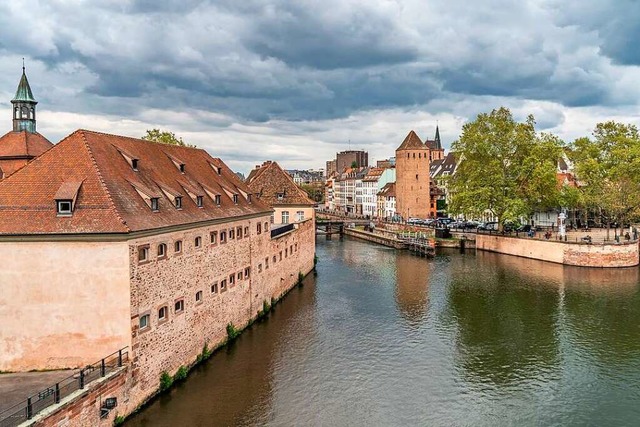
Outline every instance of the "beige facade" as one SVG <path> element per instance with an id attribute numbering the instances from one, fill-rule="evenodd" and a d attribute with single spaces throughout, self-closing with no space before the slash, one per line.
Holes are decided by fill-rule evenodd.
<path id="1" fill-rule="evenodd" d="M 0 281 L 2 288 L 0 295 L 0 317 L 2 324 L 0 331 L 0 371 L 20 371 L 76 367 L 95 362 L 121 348 L 130 345 L 131 335 L 129 322 L 130 314 L 130 291 L 128 246 L 126 242 L 13 242 L 1 241 L 0 246 Z"/>
<path id="2" fill-rule="evenodd" d="M 276 205 L 273 207 L 274 211 L 272 216 L 273 224 L 279 225 L 297 222 L 315 218 L 315 210 L 312 206 L 302 205 L 294 205 L 290 206 L 280 205 Z"/>

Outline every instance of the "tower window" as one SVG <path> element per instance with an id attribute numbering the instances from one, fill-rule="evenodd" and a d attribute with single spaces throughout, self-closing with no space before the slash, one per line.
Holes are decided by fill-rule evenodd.
<path id="1" fill-rule="evenodd" d="M 151 207 L 152 211 L 159 211 L 159 199 L 157 198 L 151 198 Z"/>
<path id="2" fill-rule="evenodd" d="M 203 196 L 197 196 L 196 199 L 196 203 L 198 207 L 203 207 Z"/>

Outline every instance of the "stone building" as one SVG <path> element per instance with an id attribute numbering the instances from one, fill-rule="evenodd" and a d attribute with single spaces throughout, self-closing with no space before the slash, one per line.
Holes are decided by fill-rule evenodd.
<path id="1" fill-rule="evenodd" d="M 423 219 L 429 217 L 430 211 L 430 160 L 432 152 L 428 144 L 423 143 L 412 129 L 396 151 L 396 212 L 405 220 L 414 217 Z"/>
<path id="2" fill-rule="evenodd" d="M 336 171 L 341 174 L 347 168 L 351 168 L 355 164 L 356 168 L 368 167 L 368 152 L 360 150 L 348 150 L 336 154 Z"/>
<path id="3" fill-rule="evenodd" d="M 313 269 L 315 234 L 312 218 L 300 221 L 284 233 L 272 234 L 270 219 L 273 210 L 261 200 L 219 159 L 200 149 L 163 144 L 83 130 L 78 130 L 0 183 L 0 350 L 0 371 L 22 371 L 86 366 L 124 347 L 128 347 L 130 363 L 120 389 L 119 414 L 130 413 L 158 390 L 159 378 L 164 370 L 172 375 L 181 366 L 193 363 L 205 344 L 212 348 L 225 341 L 227 324 L 243 327 L 268 303 L 286 293 L 299 279 Z M 105 422 L 113 423 L 113 413 Z"/>
<path id="4" fill-rule="evenodd" d="M 275 162 L 271 161 L 266 161 L 261 165 L 257 165 L 250 173 L 245 182 L 252 193 L 256 195 L 259 200 L 275 210 L 272 217 L 272 223 L 277 224 L 286 224 L 303 221 L 306 219 L 314 219 L 314 210 L 315 202 L 308 197 L 307 193 L 303 190 L 293 181 L 292 177 Z"/>
<path id="5" fill-rule="evenodd" d="M 37 101 L 35 100 L 26 75 L 24 66 L 23 71 L 15 96 L 11 101 L 12 107 L 13 130 L 0 137 L 0 179 L 6 178 L 54 145 L 36 131 L 36 109 Z"/>

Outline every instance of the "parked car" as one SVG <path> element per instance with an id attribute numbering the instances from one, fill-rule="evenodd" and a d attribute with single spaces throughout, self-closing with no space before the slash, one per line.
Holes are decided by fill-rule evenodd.
<path id="1" fill-rule="evenodd" d="M 506 232 L 512 232 L 517 230 L 520 226 L 521 225 L 512 221 L 505 221 L 503 224 L 503 231 Z"/>
<path id="2" fill-rule="evenodd" d="M 407 224 L 416 225 L 422 224 L 423 222 L 420 218 L 416 218 L 412 217 L 407 220 Z"/>
<path id="3" fill-rule="evenodd" d="M 532 228 L 531 225 L 527 224 L 523 225 L 522 225 L 515 230 L 518 232 L 523 232 L 527 233 L 531 231 Z"/>
<path id="4" fill-rule="evenodd" d="M 491 222 L 486 222 L 479 225 L 478 225 L 477 229 L 480 231 L 497 231 L 498 229 L 498 222 L 493 221 Z"/>
<path id="5" fill-rule="evenodd" d="M 475 221 L 466 221 L 463 228 L 466 229 L 472 230 L 473 229 L 477 229 L 479 225 L 479 223 Z"/>

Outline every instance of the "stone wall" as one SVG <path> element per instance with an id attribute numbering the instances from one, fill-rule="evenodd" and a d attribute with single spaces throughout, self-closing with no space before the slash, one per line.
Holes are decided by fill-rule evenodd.
<path id="1" fill-rule="evenodd" d="M 158 390 L 161 373 L 165 371 L 172 375 L 182 365 L 189 365 L 194 362 L 206 342 L 209 348 L 215 348 L 227 339 L 226 327 L 230 323 L 241 329 L 262 310 L 264 301 L 276 300 L 294 286 L 298 279 L 298 273 L 307 274 L 312 270 L 315 251 L 315 238 L 314 221 L 308 220 L 297 224 L 294 230 L 272 239 L 268 229 L 269 216 L 237 221 L 217 225 L 129 241 L 131 268 L 131 326 L 133 357 L 130 411 L 146 400 Z M 149 245 L 150 261 L 138 263 L 138 248 Z M 158 258 L 156 250 L 161 243 L 167 244 L 168 256 Z M 229 231 L 234 228 L 236 236 L 238 227 L 243 229 L 243 238 L 229 239 Z M 140 330 L 140 316 L 150 315 L 149 327 Z M 181 298 L 184 302 L 184 311 L 176 313 L 175 302 Z M 168 307 L 167 319 L 159 320 L 159 308 Z M 175 240 L 183 241 L 181 253 L 174 253 Z M 216 244 L 210 243 L 210 232 L 217 232 Z M 202 248 L 196 248 L 195 242 L 196 237 L 202 237 Z M 224 230 L 227 234 L 227 243 L 220 243 L 220 237 Z M 234 275 L 235 284 L 230 284 L 229 275 Z M 262 232 L 258 234 L 257 223 L 261 224 Z M 226 280 L 226 289 L 222 289 L 222 280 Z M 249 236 L 245 235 L 245 228 L 249 229 Z M 196 295 L 201 295 L 200 301 L 196 301 Z M 245 274 L 249 267 L 249 279 Z"/>
<path id="2" fill-rule="evenodd" d="M 37 427 L 47 427 L 72 426 L 76 427 L 113 426 L 115 417 L 127 406 L 128 396 L 127 388 L 128 372 L 126 368 L 99 382 L 88 385 L 86 391 L 75 396 L 67 402 L 61 402 L 60 406 L 52 408 L 51 412 L 43 413 L 35 418 L 33 425 Z M 104 418 L 100 417 L 100 411 L 105 398 L 116 397 L 118 405 Z"/>
<path id="3" fill-rule="evenodd" d="M 128 245 L 124 242 L 120 243 L 66 242 L 0 242 L 0 318 L 2 322 L 0 329 L 0 371 L 20 371 L 67 368 L 73 368 L 93 363 L 121 348 L 130 345 L 129 268 Z"/>
<path id="4" fill-rule="evenodd" d="M 411 150 L 396 150 L 396 212 L 404 218 L 416 217 L 424 219 L 429 217 L 430 211 L 430 181 L 429 170 L 430 166 L 429 153 L 429 149 L 415 149 Z"/>
<path id="5" fill-rule="evenodd" d="M 627 267 L 639 265 L 639 248 L 637 242 L 614 244 L 591 244 L 541 240 L 482 234 L 477 234 L 476 239 L 476 245 L 477 249 L 513 255 L 568 265 L 588 267 Z"/>

